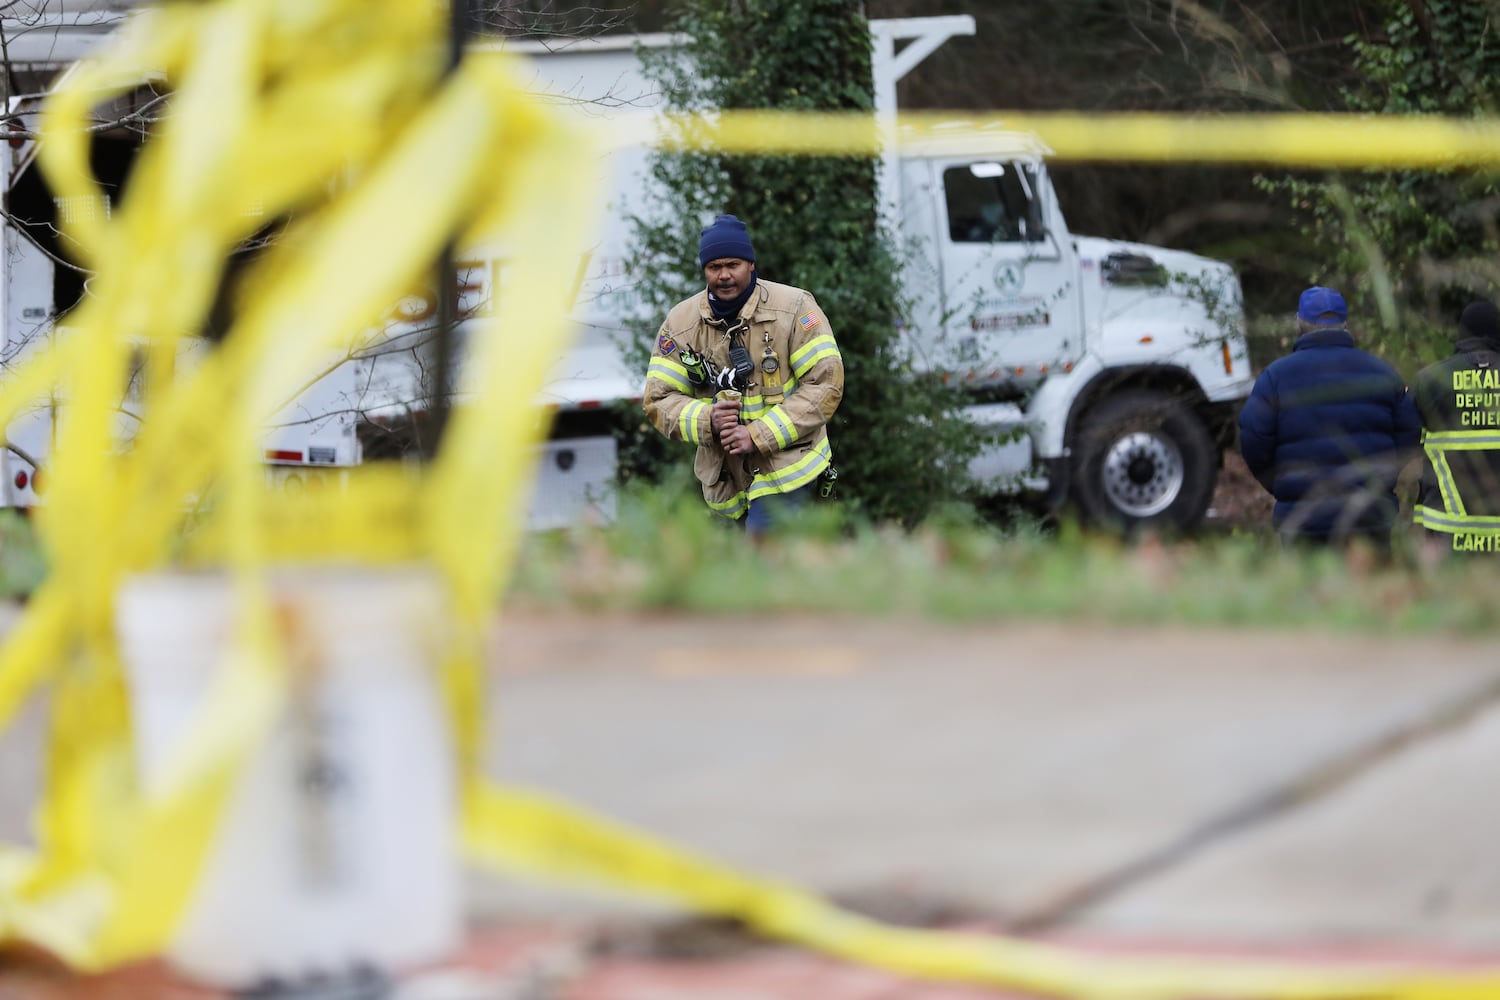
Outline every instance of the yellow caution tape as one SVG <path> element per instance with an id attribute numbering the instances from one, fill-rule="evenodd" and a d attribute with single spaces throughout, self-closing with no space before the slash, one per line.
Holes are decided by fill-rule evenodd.
<path id="1" fill-rule="evenodd" d="M 904 112 L 888 120 L 869 113 L 735 110 L 709 114 L 625 115 L 600 128 L 606 145 L 627 146 L 649 142 L 670 150 L 759 155 L 880 155 L 885 152 L 940 152 L 951 155 L 1046 155 L 1047 159 L 1086 162 L 1246 164 L 1331 169 L 1449 169 L 1500 165 L 1500 122 L 1495 119 L 1319 113 L 1203 114 L 1144 112 L 1044 113 L 1040 112 Z"/>
<path id="2" fill-rule="evenodd" d="M 457 629 L 440 671 L 463 776 L 466 847 L 480 862 L 656 895 L 696 911 L 737 917 L 767 934 L 898 972 L 1076 997 L 1473 998 L 1500 995 L 1500 973 L 1394 975 L 1273 963 L 1093 956 L 1013 939 L 894 928 L 848 913 L 797 887 L 748 876 L 561 803 L 488 784 L 481 773 L 484 629 L 517 551 L 538 425 L 530 403 L 566 337 L 575 266 L 596 212 L 585 138 L 563 128 L 522 92 L 503 57 L 470 58 L 446 77 L 440 4 L 404 0 L 214 0 L 141 11 L 46 104 L 41 158 L 59 197 L 100 198 L 88 165 L 88 117 L 95 104 L 157 76 L 172 90 L 172 114 L 144 148 L 116 212 L 72 222 L 67 234 L 97 276 L 59 343 L 38 350 L 0 388 L 0 424 L 54 391 L 68 401 L 38 527 L 54 569 L 0 652 L 0 728 L 37 687 L 52 685 L 47 792 L 38 818 L 38 851 L 0 850 L 0 939 L 33 941 L 82 969 L 100 969 L 165 949 L 191 898 L 229 793 L 287 699 L 289 651 L 266 589 L 268 567 L 307 556 L 375 565 L 425 561 L 442 569 Z M 517 252 L 490 327 L 526 336 L 475 335 L 466 373 L 474 402 L 456 411 L 437 460 L 422 470 L 386 465 L 339 471 L 337 483 L 292 494 L 271 487 L 255 458 L 262 424 L 326 365 L 336 362 L 452 244 L 509 242 Z M 1017 142 L 1007 129 L 1035 129 L 1060 157 L 1413 166 L 1493 163 L 1497 136 L 1483 124 L 1283 118 L 1273 141 L 1263 122 L 1145 117 L 1007 116 L 1001 125 L 966 130 L 910 117 L 899 127 L 865 117 L 736 113 L 679 123 L 670 145 L 738 152 L 877 153 L 880 140 L 1005 150 Z M 159 783 L 141 788 L 132 751 L 131 706 L 113 635 L 114 596 L 126 576 L 174 563 L 230 567 L 237 585 L 238 629 L 203 706 Z M 277 242 L 245 274 L 234 328 L 200 366 L 176 372 L 179 343 L 200 331 L 233 249 L 272 219 L 287 220 Z M 115 408 L 136 359 L 144 357 L 141 428 L 127 441 L 117 433 Z"/>
<path id="3" fill-rule="evenodd" d="M 301 553 L 368 563 L 428 559 L 445 567 L 463 624 L 442 676 L 469 774 L 478 762 L 482 627 L 495 598 L 519 526 L 511 514 L 531 472 L 523 458 L 538 432 L 531 399 L 565 333 L 569 286 L 592 206 L 577 168 L 583 143 L 531 108 L 504 61 L 467 62 L 445 79 L 446 37 L 439 4 L 230 0 L 146 10 L 46 104 L 41 160 L 61 197 L 99 198 L 87 159 L 91 107 L 156 75 L 173 91 L 172 111 L 132 167 L 129 194 L 108 217 L 76 222 L 67 234 L 98 273 L 56 347 L 41 350 L 0 391 L 0 417 L 7 419 L 49 392 L 68 400 L 49 471 L 52 486 L 37 522 L 53 570 L 0 656 L 0 723 L 43 682 L 53 685 L 48 787 L 38 819 L 39 852 L 4 857 L 0 937 L 28 939 L 89 970 L 163 950 L 190 899 L 228 791 L 277 714 L 287 685 L 285 656 L 263 577 L 270 564 L 300 543 Z M 524 241 L 529 252 L 518 273 L 526 291 L 498 312 L 504 322 L 528 331 L 531 347 L 478 351 L 470 366 L 490 395 L 453 416 L 450 434 L 483 462 L 449 448 L 425 475 L 385 465 L 349 470 L 336 490 L 292 496 L 267 488 L 256 445 L 267 418 L 376 323 L 398 291 L 431 272 L 443 247 L 463 241 Z M 166 782 L 140 789 L 132 750 L 130 705 L 113 635 L 114 596 L 122 579 L 178 558 L 230 567 L 238 577 L 240 631 Z M 275 244 L 244 275 L 237 319 L 222 344 L 192 371 L 173 372 L 178 342 L 199 332 L 231 252 L 268 220 L 288 219 Z M 140 401 L 147 418 L 127 442 L 118 435 L 115 411 L 136 359 L 145 358 Z"/>
<path id="4" fill-rule="evenodd" d="M 538 793 L 474 783 L 466 795 L 465 831 L 469 850 L 478 860 L 499 869 L 540 873 L 559 879 L 647 894 L 705 914 L 735 917 L 756 931 L 853 961 L 911 976 L 1005 987 L 1042 996 L 1103 1000 L 1162 1000 L 1166 998 L 1229 997 L 1259 1000 L 1395 1000 L 1442 997 L 1448 1000 L 1480 1000 L 1500 995 L 1500 970 L 1448 973 L 1406 973 L 1269 961 L 1237 961 L 1198 957 L 1105 955 L 993 935 L 893 927 L 837 908 L 824 900 L 792 885 L 751 877 Z"/>

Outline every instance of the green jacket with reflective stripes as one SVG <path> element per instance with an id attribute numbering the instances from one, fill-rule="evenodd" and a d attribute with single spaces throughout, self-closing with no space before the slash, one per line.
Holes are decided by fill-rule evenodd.
<path id="1" fill-rule="evenodd" d="M 1500 540 L 1500 343 L 1478 338 L 1458 340 L 1456 354 L 1420 371 L 1413 385 L 1413 397 L 1423 424 L 1424 469 L 1415 510 L 1415 522 L 1429 530 L 1455 536 L 1454 549 L 1491 551 Z M 1484 544 L 1458 544 L 1468 538 L 1483 540 Z"/>

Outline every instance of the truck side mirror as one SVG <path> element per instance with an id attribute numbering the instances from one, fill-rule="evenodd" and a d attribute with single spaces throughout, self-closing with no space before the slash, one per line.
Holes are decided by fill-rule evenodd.
<path id="1" fill-rule="evenodd" d="M 1025 198 L 1025 212 L 1021 222 L 1021 239 L 1027 242 L 1042 242 L 1048 236 L 1042 214 L 1041 200 L 1038 196 L 1034 178 L 1026 167 L 1018 165 L 1015 171 L 1016 178 L 1019 182 Z"/>
<path id="2" fill-rule="evenodd" d="M 1028 205 L 1026 216 L 1022 221 L 1022 232 L 1024 240 L 1030 242 L 1039 242 L 1045 240 L 1048 234 L 1042 216 L 1040 204 L 1034 201 Z"/>

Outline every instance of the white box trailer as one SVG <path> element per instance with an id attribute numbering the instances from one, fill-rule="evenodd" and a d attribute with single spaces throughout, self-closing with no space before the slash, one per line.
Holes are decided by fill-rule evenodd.
<path id="1" fill-rule="evenodd" d="M 0 235 L 4 264 L 0 279 L 0 312 L 6 324 L 0 370 L 12 368 L 43 344 L 68 335 L 67 313 L 87 292 L 87 274 L 69 262 L 59 231 L 72 212 L 111 212 L 110 195 L 95 203 L 71 204 L 53 196 L 36 164 L 37 143 L 29 138 L 9 142 L 0 187 L 8 211 Z M 272 418 L 265 433 L 263 459 L 293 489 L 318 470 L 345 468 L 359 464 L 363 453 L 356 432 L 355 408 L 366 360 L 353 359 L 336 366 Z M 25 508 L 43 501 L 47 476 L 46 467 L 60 410 L 56 399 L 44 399 L 6 427 L 3 479 L 0 483 L 0 505 Z M 107 190 L 118 189 L 134 156 L 137 138 L 105 132 L 96 143 L 95 165 Z M 138 401 L 129 387 L 118 404 L 117 434 L 122 441 L 128 439 L 141 415 Z M 37 99 L 12 99 L 9 108 L 14 122 L 33 127 L 40 103 Z M 185 342 L 178 357 L 179 366 L 192 366 L 208 342 Z"/>
<path id="2" fill-rule="evenodd" d="M 437 293 L 430 289 L 397 299 L 384 326 L 370 331 L 355 350 L 327 358 L 327 370 L 271 417 L 265 427 L 261 456 L 270 478 L 290 490 L 319 485 L 370 458 L 414 457 L 411 431 L 427 422 L 433 390 L 427 379 L 431 358 L 425 354 L 437 327 Z M 5 323 L 0 372 L 19 364 L 36 348 L 68 333 L 67 314 L 87 292 L 87 275 L 69 262 L 60 229 L 71 212 L 110 212 L 110 195 L 95 204 L 68 204 L 54 197 L 36 161 L 37 142 L 30 138 L 42 101 L 13 98 L 8 109 L 19 135 L 7 144 L 0 186 L 7 210 L 0 231 L 0 313 Z M 578 437 L 576 431 L 541 445 L 529 526 L 537 529 L 561 527 L 589 517 L 608 521 L 613 516 L 616 445 L 613 435 Z M 25 509 L 44 502 L 48 462 L 61 409 L 55 399 L 43 399 L 8 425 L 0 462 L 0 505 Z M 608 402 L 639 391 L 620 380 L 599 386 L 599 344 L 584 341 L 559 364 L 559 376 L 538 402 L 545 410 L 602 411 Z M 465 318 L 486 309 L 503 268 L 496 260 L 465 253 L 453 266 L 458 343 L 468 334 Z M 93 167 L 106 193 L 122 187 L 141 141 L 135 131 L 101 131 L 94 140 Z M 127 441 L 141 410 L 128 390 L 120 399 L 118 437 Z M 206 339 L 185 342 L 178 366 L 191 366 L 209 345 Z M 102 109 L 105 120 L 130 110 L 133 95 L 123 98 L 124 106 Z"/>

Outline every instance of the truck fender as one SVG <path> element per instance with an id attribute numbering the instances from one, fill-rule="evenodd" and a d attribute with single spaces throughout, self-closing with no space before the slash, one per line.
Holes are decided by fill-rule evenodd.
<path id="1" fill-rule="evenodd" d="M 1048 376 L 1035 390 L 1026 407 L 1033 445 L 1033 453 L 1038 460 L 1065 459 L 1068 454 L 1068 444 L 1074 413 L 1074 404 L 1091 384 L 1105 372 L 1102 362 L 1094 354 L 1084 354 L 1068 373 Z"/>

